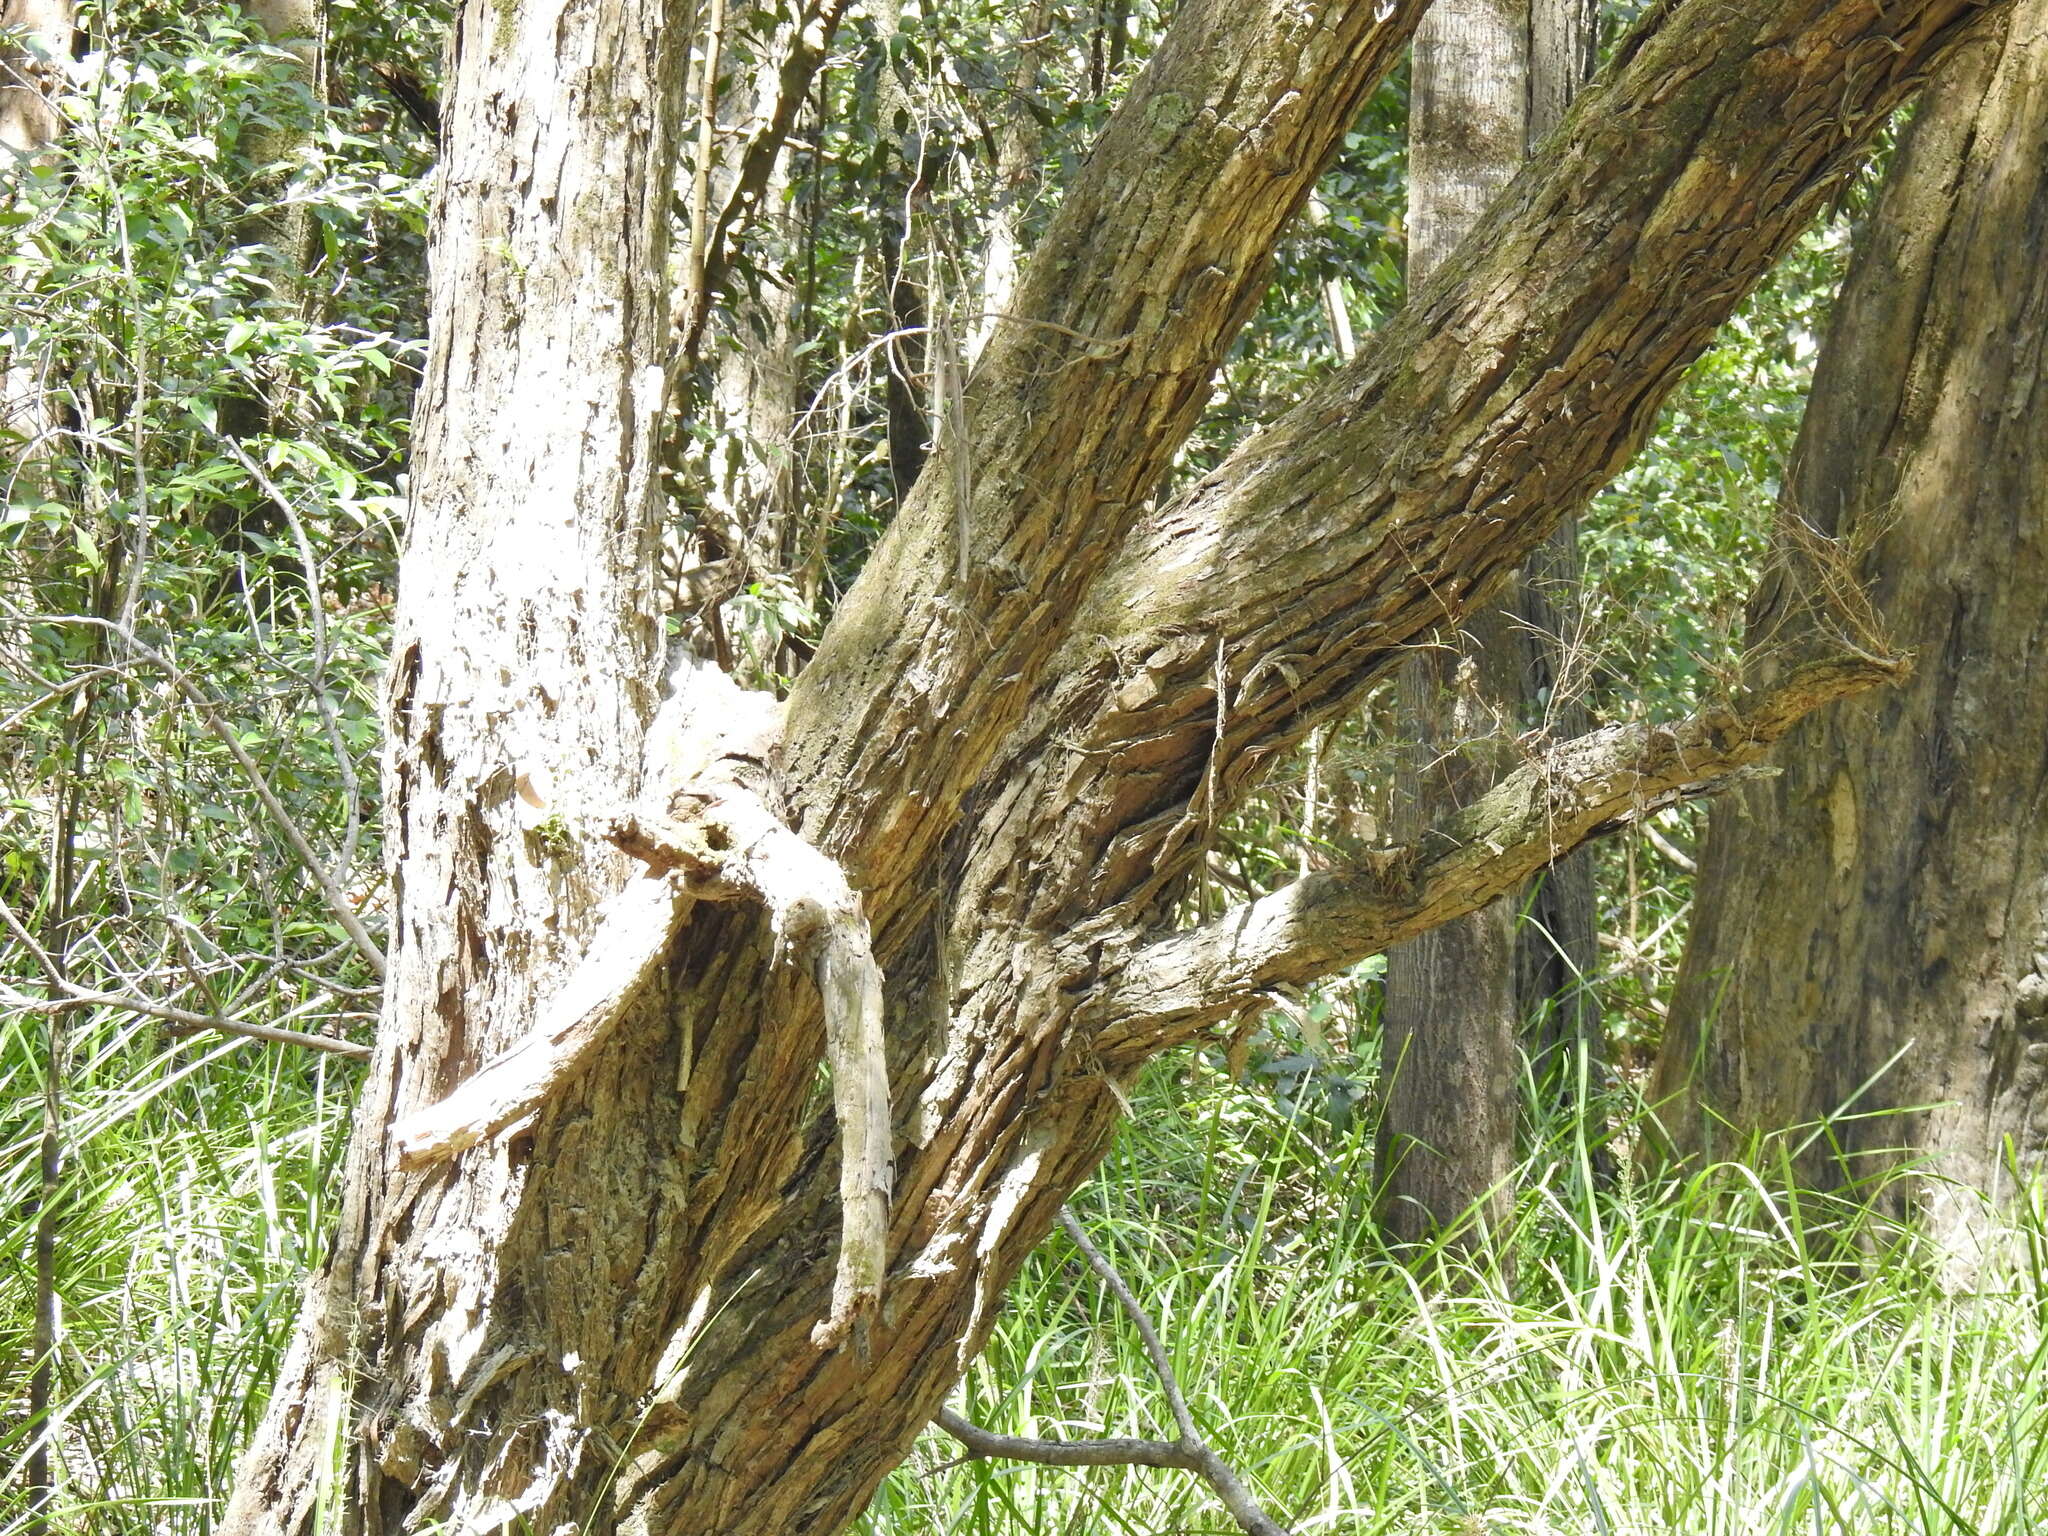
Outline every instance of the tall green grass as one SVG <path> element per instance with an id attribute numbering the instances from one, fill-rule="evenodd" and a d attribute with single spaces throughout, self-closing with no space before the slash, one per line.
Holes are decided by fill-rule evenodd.
<path id="1" fill-rule="evenodd" d="M 1219 1449 L 1297 1531 L 1855 1536 L 2026 1536 L 2048 1529 L 2048 1221 L 2039 1204 L 2004 1216 L 2031 1262 L 1979 1294 L 1945 1294 L 1934 1255 L 1872 1208 L 1785 1192 L 1779 1142 L 1683 1178 L 1595 1180 L 1593 1151 L 1562 1120 L 1518 1175 L 1514 1216 L 1500 1232 L 1415 1255 L 1389 1252 L 1372 1224 L 1371 1125 L 1331 1123 L 1193 1057 L 1153 1072 L 1108 1163 L 1076 1208 L 1159 1322 L 1197 1417 Z M 153 1029 L 103 1021 L 74 1033 L 68 1103 L 70 1163 L 59 1250 L 65 1313 L 60 1501 L 49 1527 L 61 1536 L 210 1531 L 238 1449 L 253 1427 L 324 1227 L 353 1073 L 331 1062 L 244 1043 L 163 1042 Z M 987 1427 L 1024 1434 L 1172 1433 L 1135 1333 L 1057 1234 L 1027 1269 L 958 1402 Z M 1157 1536 L 1234 1530 L 1206 1489 L 1181 1473 L 1131 1469 L 1072 1470 L 961 1460 L 959 1446 L 934 1431 L 883 1489 L 863 1522 L 868 1536 Z M 26 1370 L 32 1299 L 29 1266 L 43 1021 L 15 1017 L 0 1032 L 0 1356 L 10 1374 Z M 0 1423 L 0 1488 L 19 1475 L 27 1428 Z M 22 1527 L 19 1501 L 0 1504 L 0 1532 Z"/>
<path id="2" fill-rule="evenodd" d="M 57 1279 L 63 1317 L 55 1459 L 63 1469 L 49 1530 L 81 1536 L 205 1532 L 224 1501 L 235 1455 L 254 1427 L 297 1312 L 299 1287 L 328 1224 L 334 1162 L 358 1074 L 325 1056 L 208 1037 L 167 1042 L 155 1023 L 72 1014 L 65 1105 L 66 1176 L 58 1209 Z M 0 1402 L 21 1404 L 33 1333 L 34 1269 L 29 1259 L 35 1225 L 45 1020 L 0 1014 L 0 1307 Z M 32 1426 L 0 1419 L 0 1533 L 28 1527 L 20 1489 Z"/>
<path id="3" fill-rule="evenodd" d="M 1976 1295 L 1945 1294 L 1935 1256 L 1869 1207 L 1788 1192 L 1759 1170 L 1782 1165 L 1781 1138 L 1689 1177 L 1598 1185 L 1589 1149 L 1564 1130 L 1522 1169 L 1512 1221 L 1488 1238 L 1403 1257 L 1385 1248 L 1372 1223 L 1370 1128 L 1334 1133 L 1198 1066 L 1150 1085 L 1111 1162 L 1077 1207 L 1157 1320 L 1197 1415 L 1218 1448 L 1298 1532 L 1696 1533 L 1700 1536 L 2029 1533 L 2048 1527 L 2048 1313 L 2041 1206 L 2009 1214 L 2033 1265 Z M 1026 1435 L 1172 1434 L 1137 1338 L 1057 1234 L 1033 1261 L 963 1392 L 962 1412 L 990 1428 Z M 870 1536 L 939 1532 L 1043 1536 L 1234 1531 L 1208 1490 L 1183 1474 L 1135 1469 L 1071 1470 L 975 1461 L 933 1431 L 872 1506 Z"/>

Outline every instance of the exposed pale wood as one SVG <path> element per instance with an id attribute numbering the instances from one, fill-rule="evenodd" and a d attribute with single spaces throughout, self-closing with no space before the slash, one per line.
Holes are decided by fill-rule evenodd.
<path id="1" fill-rule="evenodd" d="M 550 998 L 535 1028 L 462 1081 L 449 1095 L 399 1121 L 391 1131 L 401 1166 L 414 1168 L 449 1158 L 531 1115 L 582 1066 L 665 961 L 668 948 L 692 899 L 686 881 L 678 875 L 639 875 L 601 907 L 590 948 Z"/>

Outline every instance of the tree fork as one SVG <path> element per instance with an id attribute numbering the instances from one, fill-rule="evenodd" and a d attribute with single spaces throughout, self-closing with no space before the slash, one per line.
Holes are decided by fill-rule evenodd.
<path id="1" fill-rule="evenodd" d="M 388 1131 L 528 1030 L 627 871 L 594 837 L 564 862 L 520 819 L 521 782 L 574 826 L 631 797 L 656 673 L 650 586 L 658 369 L 661 238 L 675 141 L 674 60 L 648 48 L 680 19 L 627 6 L 508 16 L 479 0 L 464 12 L 437 247 L 436 298 L 392 687 L 393 982 L 351 1156 L 343 1223 L 226 1524 L 229 1531 L 304 1531 L 327 1493 L 327 1432 L 348 1426 L 335 1504 L 351 1532 L 456 1524 L 779 1533 L 841 1529 L 934 1413 L 991 1326 L 1003 1286 L 1106 1148 L 1117 1087 L 1080 1010 L 1164 930 L 1209 831 L 1276 753 L 1359 696 L 1447 600 L 1461 612 L 1628 456 L 1679 373 L 1853 160 L 1859 143 L 1988 6 L 1924 0 L 1882 14 L 1851 0 L 1678 8 L 1590 95 L 1468 244 L 1352 367 L 1168 506 L 1145 506 L 1277 232 L 1381 55 L 1373 7 L 1188 5 L 1062 211 L 1074 265 L 1033 271 L 975 375 L 975 591 L 952 595 L 952 487 L 919 493 L 839 612 L 786 717 L 792 822 L 861 889 L 888 984 L 888 1055 L 900 1123 L 888 1286 L 869 1362 L 812 1340 L 831 1293 L 840 1133 L 811 1092 L 825 1037 L 814 988 L 776 964 L 767 921 L 736 903 L 698 905 L 608 1042 L 523 1133 L 428 1170 L 398 1170 Z M 571 178 L 525 190 L 530 158 Z M 652 114 L 649 135 L 616 133 L 619 112 Z M 498 143 L 491 122 L 562 141 Z M 1113 343 L 1057 346 L 1058 327 Z M 496 561 L 511 546 L 557 559 Z"/>

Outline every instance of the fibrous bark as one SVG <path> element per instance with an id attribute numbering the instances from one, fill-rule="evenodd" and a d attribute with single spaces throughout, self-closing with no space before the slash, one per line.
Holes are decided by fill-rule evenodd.
<path id="1" fill-rule="evenodd" d="M 550 1399 L 579 1376 L 566 1338 L 544 1360 L 505 1341 L 554 1295 L 574 1313 L 581 1266 L 605 1273 L 609 1238 L 580 1232 L 590 1208 L 550 1202 L 521 1158 L 471 1156 L 459 1169 L 400 1170 L 390 1136 L 394 1121 L 436 1099 L 535 1025 L 628 868 L 595 827 L 637 792 L 641 738 L 657 701 L 659 632 L 653 598 L 657 431 L 663 406 L 669 197 L 680 139 L 681 56 L 689 4 L 501 5 L 478 0 L 457 17 L 435 222 L 430 354 L 421 386 L 388 706 L 387 843 L 392 864 L 391 965 L 378 1044 L 354 1132 L 335 1256 L 310 1285 L 302 1325 L 224 1521 L 228 1530 L 308 1530 L 323 1508 L 347 1530 L 389 1530 L 434 1520 L 507 1522 L 586 1460 L 585 1436 L 567 1431 L 574 1409 L 495 1417 L 493 1436 L 466 1436 L 489 1386 L 547 1375 Z M 587 1145 L 598 1166 L 563 1157 L 558 1172 L 626 1186 L 675 1162 Z M 616 1313 L 554 1321 L 596 1336 L 631 1323 Z M 514 1258 L 543 1220 L 544 1277 Z"/>
<path id="2" fill-rule="evenodd" d="M 1870 623 L 1918 658 L 1912 684 L 1806 722 L 1785 743 L 1783 775 L 1751 784 L 1714 811 L 1700 868 L 1698 904 L 1656 1081 L 1669 1129 L 1687 1146 L 1840 1117 L 1827 1132 L 1804 1137 L 1799 1172 L 1823 1186 L 1879 1173 L 1891 1148 L 1927 1157 L 1923 1190 L 1959 1272 L 1974 1266 L 1979 1194 L 2009 1194 L 2013 1169 L 2038 1171 L 2048 1139 L 2048 788 L 2041 771 L 2048 720 L 2048 432 L 2048 79 L 2048 6 L 2026 0 L 2002 43 L 1990 36 L 1956 60 L 1917 115 L 1852 268 L 1825 344 L 1781 508 L 1781 566 L 1751 607 L 1752 667 L 1767 669 L 1831 639 L 1837 622 L 1828 589 L 1868 588 Z M 1841 570 L 1814 565 L 1815 533 L 1844 542 Z"/>
<path id="3" fill-rule="evenodd" d="M 530 1127 L 417 1173 L 396 1170 L 388 1128 L 531 1029 L 624 870 L 578 825 L 630 794 L 652 680 L 650 425 L 633 362 L 658 354 L 659 210 L 634 195 L 674 161 L 667 17 L 633 7 L 506 15 L 480 0 L 466 12 L 438 247 L 438 294 L 393 691 L 391 806 L 398 903 L 390 1000 L 351 1158 L 345 1219 L 228 1528 L 304 1531 L 319 1504 L 330 1430 L 347 1446 L 332 1504 L 345 1529 L 500 1528 L 788 1533 L 840 1530 L 938 1408 L 991 1326 L 1003 1286 L 1104 1151 L 1123 1078 L 1176 1032 L 1148 1026 L 1111 1057 L 1095 1032 L 1126 968 L 1163 935 L 1211 830 L 1274 756 L 1357 699 L 1429 623 L 1480 598 L 1640 443 L 1665 392 L 1853 161 L 1858 145 L 1987 8 L 1964 0 L 1916 0 L 1880 14 L 1849 0 L 1682 7 L 1655 29 L 1370 351 L 1181 497 L 1148 505 L 1235 329 L 1257 298 L 1266 252 L 1415 17 L 1365 4 L 1190 0 L 1064 201 L 969 388 L 973 465 L 968 580 L 959 581 L 956 479 L 926 475 L 837 614 L 784 717 L 788 822 L 859 889 L 884 974 L 898 1173 L 871 1357 L 814 1331 L 830 1311 L 842 1226 L 840 1131 L 814 1084 L 826 1037 L 815 986 L 777 962 L 769 923 L 744 901 L 696 905 L 650 986 Z M 515 811 L 522 777 L 567 823 L 576 858 L 550 859 Z"/>
<path id="4" fill-rule="evenodd" d="M 1496 1225 L 1507 1207 L 1520 1093 L 1517 1040 L 1523 1021 L 1551 1010 L 1545 1032 L 1571 1040 L 1596 1031 L 1598 1015 L 1584 986 L 1594 946 L 1591 867 L 1581 858 L 1548 869 L 1535 892 L 1512 890 L 1485 908 L 1432 929 L 1389 953 L 1383 1022 L 1380 1172 L 1386 1225 L 1398 1237 L 1414 1241 L 1478 1208 L 1482 1225 Z M 1555 0 L 1436 0 L 1415 41 L 1410 126 L 1409 282 L 1418 287 L 1474 224 L 1532 148 L 1553 130 L 1590 69 L 1593 22 L 1590 7 Z M 1448 620 L 1399 672 L 1401 729 L 1412 736 L 1394 806 L 1396 834 L 1412 842 L 1434 821 L 1464 808 L 1518 764 L 1525 731 L 1564 740 L 1586 729 L 1584 702 L 1561 683 L 1562 610 L 1555 591 L 1577 573 L 1575 534 L 1567 523 L 1462 628 Z"/>
<path id="5" fill-rule="evenodd" d="M 31 174 L 63 132 L 63 119 L 55 104 L 75 33 L 72 0 L 5 0 L 0 5 L 0 26 L 10 35 L 0 43 L 0 182 Z M 5 445 L 8 465 L 0 490 L 10 501 L 27 501 L 44 492 L 45 463 L 60 427 L 50 379 L 57 363 L 49 345 L 20 347 L 10 338 L 0 337 L 0 445 Z"/>

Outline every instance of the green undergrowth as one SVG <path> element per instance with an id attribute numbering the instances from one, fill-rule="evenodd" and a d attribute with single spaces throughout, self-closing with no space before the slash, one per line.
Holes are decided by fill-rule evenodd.
<path id="1" fill-rule="evenodd" d="M 1798 1136 L 1761 1141 L 1750 1158 L 1658 1180 L 1627 1173 L 1603 1187 L 1590 1149 L 1565 1137 L 1542 1148 L 1519 1172 L 1513 1219 L 1489 1239 L 1406 1257 L 1390 1252 L 1372 1225 L 1371 1128 L 1332 1132 L 1199 1066 L 1149 1082 L 1109 1164 L 1075 1206 L 1153 1316 L 1203 1432 L 1294 1531 L 1862 1536 L 1866 1533 L 2029 1533 L 2048 1527 L 2048 1308 L 2041 1208 L 2011 1218 L 2028 1262 L 2002 1284 L 1965 1297 L 1943 1292 L 1932 1254 L 1871 1208 L 1787 1192 L 1771 1172 Z M 1136 1333 L 1058 1233 L 1033 1260 L 958 1402 L 969 1418 L 1010 1435 L 1174 1437 Z M 1056 1468 L 962 1459 L 959 1445 L 933 1430 L 873 1504 L 870 1536 L 1230 1533 L 1237 1529 L 1206 1488 L 1177 1470 Z"/>
<path id="2" fill-rule="evenodd" d="M 1137 1087 L 1133 1117 L 1075 1209 L 1157 1320 L 1202 1430 L 1295 1532 L 1849 1534 L 2030 1533 L 2048 1527 L 2048 1223 L 2039 1207 L 2010 1217 L 2023 1261 L 1998 1287 L 1952 1296 L 1914 1236 L 1868 1208 L 1787 1192 L 1774 1170 L 1797 1137 L 1766 1140 L 1747 1158 L 1672 1177 L 1595 1178 L 1596 1153 L 1562 1128 L 1519 1171 L 1513 1217 L 1498 1234 L 1416 1255 L 1390 1252 L 1373 1227 L 1370 1121 L 1233 1080 L 1213 1057 L 1163 1065 Z M 111 1029 L 75 1040 L 58 1266 L 64 1300 L 62 1497 L 48 1527 L 55 1536 L 209 1532 L 278 1360 L 330 1202 L 352 1071 L 277 1049 Z M 1136 1333 L 1058 1233 L 1025 1272 L 956 1404 L 981 1425 L 1017 1435 L 1172 1434 Z M 1054 1468 L 961 1459 L 959 1446 L 934 1431 L 882 1490 L 862 1525 L 869 1536 L 1161 1536 L 1235 1530 L 1207 1489 L 1175 1470 Z M 0 1020 L 0 1244 L 25 1259 L 32 1243 L 40 1020 Z M 24 1369 L 32 1324 L 29 1266 L 0 1269 L 0 1349 L 10 1371 Z M 25 1427 L 0 1424 L 0 1488 L 20 1478 Z M 25 1529 L 20 1508 L 0 1505 L 0 1531 Z"/>
<path id="3" fill-rule="evenodd" d="M 338 1151 L 359 1074 L 325 1056 L 204 1036 L 168 1043 L 153 1022 L 80 1026 L 73 1035 L 65 1107 L 66 1172 L 57 1210 L 57 1283 L 64 1323 L 58 1370 L 60 1492 L 48 1523 L 52 1536 L 209 1532 L 226 1496 L 236 1454 L 255 1427 L 293 1323 L 315 1244 L 329 1227 Z M 19 1402 L 31 1355 L 44 1042 L 41 1018 L 0 1015 L 0 1253 L 0 1400 Z M 0 1534 L 31 1529 L 19 1501 L 31 1427 L 0 1418 Z"/>

